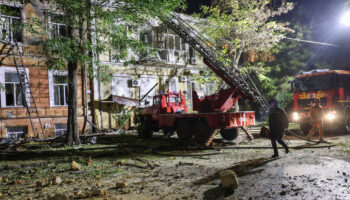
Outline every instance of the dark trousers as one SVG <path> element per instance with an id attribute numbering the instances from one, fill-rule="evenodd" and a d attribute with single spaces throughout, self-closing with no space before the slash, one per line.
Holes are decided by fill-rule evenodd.
<path id="1" fill-rule="evenodd" d="M 269 134 L 271 134 L 270 138 L 271 142 L 274 152 L 275 155 L 278 155 L 278 151 L 276 141 L 281 145 L 283 146 L 287 153 L 288 149 L 288 147 L 284 141 L 282 140 L 283 132 L 282 132 L 277 134 L 271 133 Z"/>

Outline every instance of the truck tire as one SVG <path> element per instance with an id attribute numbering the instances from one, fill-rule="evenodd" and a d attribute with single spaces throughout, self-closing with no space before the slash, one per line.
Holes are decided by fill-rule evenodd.
<path id="1" fill-rule="evenodd" d="M 137 132 L 139 137 L 142 138 L 146 139 L 147 138 L 151 138 L 153 134 L 153 130 L 151 125 L 150 122 L 146 116 L 144 119 L 140 121 L 140 123 L 137 128 Z"/>
<path id="2" fill-rule="evenodd" d="M 175 131 L 172 129 L 164 128 L 166 129 L 162 129 L 164 137 L 165 136 L 170 136 L 174 135 Z"/>
<path id="3" fill-rule="evenodd" d="M 239 128 L 229 128 L 227 129 L 221 129 L 220 132 L 221 137 L 226 140 L 233 140 L 237 138 L 239 133 Z"/>
<path id="4" fill-rule="evenodd" d="M 176 124 L 176 132 L 178 137 L 183 140 L 190 140 L 193 136 L 193 128 L 191 122 L 187 120 L 185 120 L 181 119 L 183 120 L 178 120 Z"/>
<path id="5" fill-rule="evenodd" d="M 312 128 L 312 125 L 308 122 L 303 122 L 301 123 L 300 124 L 300 128 L 302 132 L 302 134 L 307 135 Z"/>
<path id="6" fill-rule="evenodd" d="M 200 144 L 204 144 L 209 140 L 212 135 L 214 131 L 214 129 L 211 129 L 207 123 L 206 121 L 200 120 L 195 123 L 193 131 L 194 133 L 194 138 L 196 142 Z"/>
<path id="7" fill-rule="evenodd" d="M 350 133 L 350 109 L 347 109 L 345 112 L 345 118 L 344 116 L 345 120 L 345 131 L 348 133 Z"/>

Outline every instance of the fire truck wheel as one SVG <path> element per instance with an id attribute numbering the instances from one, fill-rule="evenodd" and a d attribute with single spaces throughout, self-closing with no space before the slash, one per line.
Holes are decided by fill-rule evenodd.
<path id="1" fill-rule="evenodd" d="M 202 144 L 206 143 L 210 138 L 213 133 L 214 129 L 211 129 L 208 125 L 206 121 L 200 120 L 195 123 L 193 131 L 194 133 L 194 138 L 197 143 Z"/>
<path id="2" fill-rule="evenodd" d="M 345 131 L 348 133 L 350 133 L 350 109 L 348 109 L 347 111 L 346 109 L 345 116 Z"/>
<path id="3" fill-rule="evenodd" d="M 178 120 L 176 124 L 176 132 L 178 137 L 183 140 L 188 140 L 192 138 L 193 137 L 193 133 L 192 126 L 191 122 L 187 120 Z"/>
<path id="4" fill-rule="evenodd" d="M 153 134 L 153 131 L 151 126 L 149 122 L 148 124 L 147 118 L 142 121 L 141 122 L 138 126 L 137 129 L 138 136 L 141 138 L 151 138 Z"/>
<path id="5" fill-rule="evenodd" d="M 164 136 L 171 136 L 175 133 L 173 129 L 163 129 L 163 132 Z"/>
<path id="6" fill-rule="evenodd" d="M 233 140 L 237 138 L 239 133 L 239 128 L 231 128 L 229 129 L 221 129 L 220 131 L 220 135 L 221 135 L 223 139 L 228 140 Z"/>
<path id="7" fill-rule="evenodd" d="M 300 123 L 300 129 L 302 130 L 302 134 L 307 135 L 312 128 L 312 125 L 308 122 L 302 122 L 304 123 Z"/>

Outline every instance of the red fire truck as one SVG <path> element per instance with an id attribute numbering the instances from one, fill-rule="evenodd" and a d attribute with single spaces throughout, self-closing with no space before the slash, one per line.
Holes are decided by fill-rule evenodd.
<path id="1" fill-rule="evenodd" d="M 193 109 L 198 113 L 187 113 L 186 102 L 181 93 L 171 93 L 155 96 L 153 99 L 153 105 L 143 109 L 137 117 L 139 136 L 144 138 L 151 137 L 153 132 L 163 128 L 164 132 L 177 130 L 176 131 L 180 139 L 191 139 L 194 135 L 194 139 L 199 143 L 210 144 L 211 140 L 219 130 L 224 139 L 232 139 L 236 137 L 238 128 L 241 127 L 250 126 L 255 124 L 255 114 L 253 111 L 239 112 L 232 112 L 232 108 L 239 97 L 246 99 L 256 101 L 266 113 L 269 107 L 263 97 L 254 84 L 251 84 L 252 80 L 242 73 L 233 59 L 222 52 L 222 48 L 214 47 L 213 43 L 196 30 L 189 24 L 183 20 L 181 16 L 174 13 L 163 19 L 166 25 L 176 33 L 203 57 L 205 64 L 230 87 L 220 91 L 216 94 L 200 99 L 195 91 L 193 94 Z"/>
<path id="2" fill-rule="evenodd" d="M 210 144 L 211 140 L 218 131 L 224 139 L 229 140 L 235 139 L 238 134 L 238 127 L 243 127 L 255 125 L 255 114 L 253 111 L 235 112 L 230 112 L 233 106 L 242 93 L 238 89 L 228 88 L 230 89 L 221 90 L 219 93 L 200 99 L 195 91 L 193 91 L 193 109 L 199 113 L 187 113 L 186 102 L 184 97 L 181 92 L 177 93 L 167 92 L 169 93 L 154 96 L 152 105 L 142 109 L 137 117 L 138 127 L 138 135 L 142 138 L 148 138 L 152 137 L 153 131 L 157 131 L 162 130 L 166 134 L 170 132 L 176 132 L 179 138 L 185 140 L 189 140 L 194 137 L 194 140 L 199 143 Z"/>
<path id="3" fill-rule="evenodd" d="M 334 129 L 350 132 L 350 71 L 321 69 L 323 70 L 317 70 L 306 72 L 296 76 L 291 85 L 293 94 L 293 101 L 294 107 L 292 115 L 293 122 L 299 122 L 301 129 L 306 135 L 312 127 L 309 122 L 308 113 L 315 98 L 320 99 L 325 114 L 324 121 L 324 125 L 326 129 L 336 130 Z"/>

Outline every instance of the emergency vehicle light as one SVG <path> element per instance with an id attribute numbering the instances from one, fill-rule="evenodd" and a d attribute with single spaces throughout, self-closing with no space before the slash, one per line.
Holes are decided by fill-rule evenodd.
<path id="1" fill-rule="evenodd" d="M 303 72 L 303 76 L 304 75 L 315 73 L 327 72 L 331 70 L 328 69 L 318 69 L 310 71 L 306 72 Z"/>

